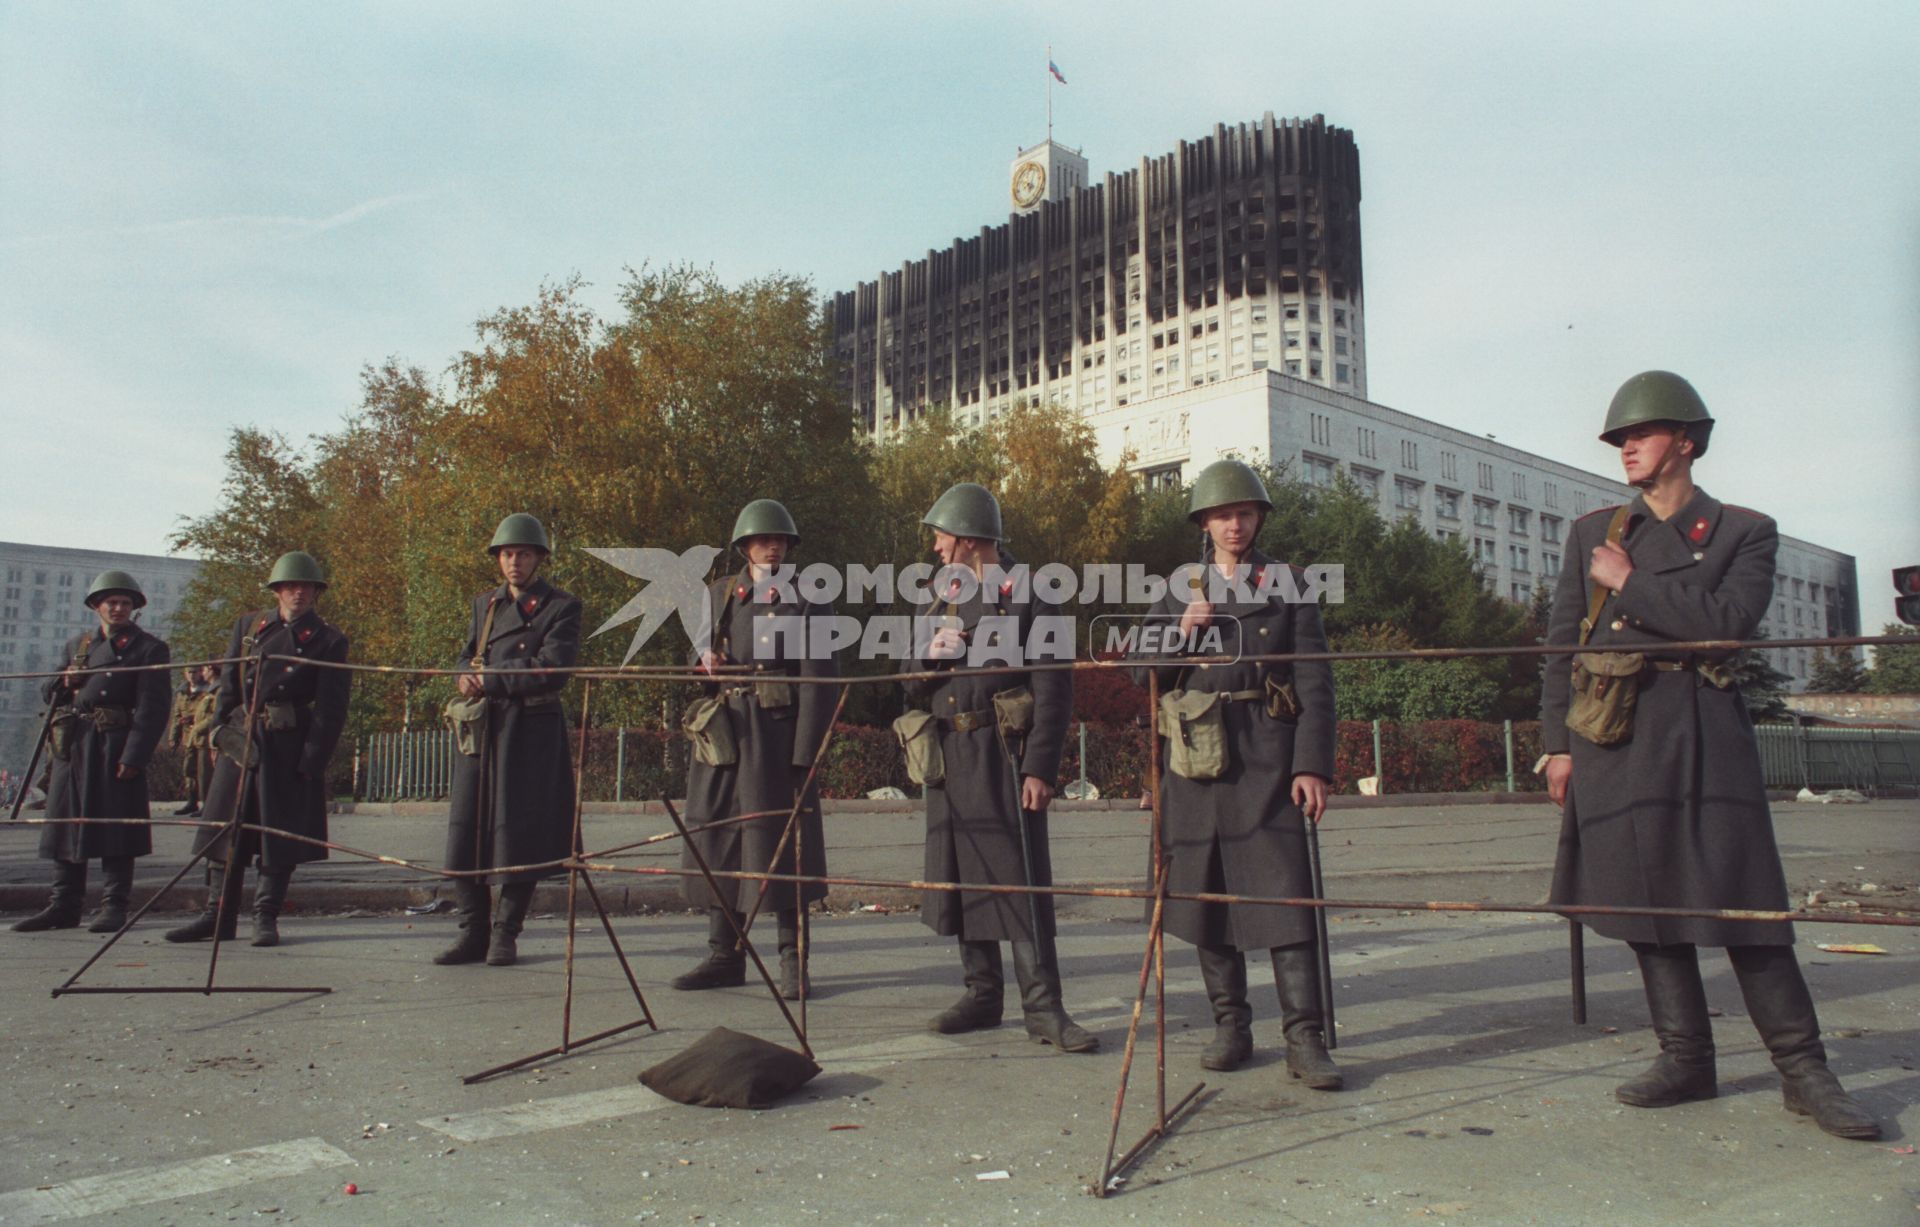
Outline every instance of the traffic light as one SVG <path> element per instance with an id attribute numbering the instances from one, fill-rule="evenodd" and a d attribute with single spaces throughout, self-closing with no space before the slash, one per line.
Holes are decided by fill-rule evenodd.
<path id="1" fill-rule="evenodd" d="M 1907 566 L 1893 569 L 1892 575 L 1896 591 L 1895 606 L 1896 615 L 1904 624 L 1920 626 L 1920 566 Z"/>

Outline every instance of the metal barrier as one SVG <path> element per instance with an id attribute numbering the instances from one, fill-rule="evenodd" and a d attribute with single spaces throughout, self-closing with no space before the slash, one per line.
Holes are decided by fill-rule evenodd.
<path id="1" fill-rule="evenodd" d="M 1852 789 L 1865 793 L 1920 789 L 1920 732 L 1898 730 L 1817 728 L 1766 724 L 1755 729 L 1768 788 Z"/>
<path id="2" fill-rule="evenodd" d="M 362 739 L 359 799 L 376 802 L 444 799 L 449 793 L 454 757 L 457 753 L 451 729 L 372 734 Z"/>

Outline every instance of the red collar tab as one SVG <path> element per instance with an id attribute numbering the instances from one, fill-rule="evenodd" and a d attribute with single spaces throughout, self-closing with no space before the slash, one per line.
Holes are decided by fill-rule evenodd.
<path id="1" fill-rule="evenodd" d="M 749 588 L 744 585 L 736 586 L 735 595 L 736 599 L 745 601 L 749 595 Z"/>
<path id="2" fill-rule="evenodd" d="M 298 638 L 300 642 L 304 643 L 310 640 L 316 632 L 313 627 L 305 627 L 298 634 Z"/>
<path id="3" fill-rule="evenodd" d="M 116 650 L 122 649 L 129 643 L 131 638 L 130 634 L 124 633 L 114 638 L 113 645 Z"/>
<path id="4" fill-rule="evenodd" d="M 775 587 L 769 587 L 766 594 L 765 603 L 776 603 L 778 596 L 778 589 Z"/>
<path id="5" fill-rule="evenodd" d="M 525 616 L 531 616 L 538 607 L 540 600 L 537 596 L 529 596 L 522 603 L 521 608 Z"/>
<path id="6" fill-rule="evenodd" d="M 270 623 L 270 619 L 262 618 L 258 623 L 255 630 L 256 635 L 265 631 Z"/>
<path id="7" fill-rule="evenodd" d="M 1014 586 L 1012 579 L 1008 579 L 1002 582 L 1000 589 L 1001 596 L 1006 596 L 1012 593 Z"/>
<path id="8" fill-rule="evenodd" d="M 1710 527 L 1710 521 L 1704 517 L 1698 517 L 1689 528 L 1687 535 L 1692 542 L 1697 545 L 1702 543 L 1706 540 Z"/>
<path id="9" fill-rule="evenodd" d="M 1266 566 L 1260 565 L 1254 571 L 1252 577 L 1253 582 L 1256 587 L 1263 583 Z"/>
<path id="10" fill-rule="evenodd" d="M 957 595 L 961 589 L 961 583 L 958 579 L 950 580 L 949 587 L 947 591 L 947 597 L 950 599 Z"/>

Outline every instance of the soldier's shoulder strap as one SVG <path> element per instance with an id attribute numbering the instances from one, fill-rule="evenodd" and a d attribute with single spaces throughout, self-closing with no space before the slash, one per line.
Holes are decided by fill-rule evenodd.
<path id="1" fill-rule="evenodd" d="M 486 663 L 486 654 L 491 635 L 491 630 L 497 610 L 502 602 L 496 590 L 485 594 L 487 604 L 480 633 L 475 644 L 475 654 L 470 662 L 473 668 L 484 668 Z"/>
<path id="2" fill-rule="evenodd" d="M 1605 586 L 1596 584 L 1590 594 L 1587 613 L 1581 624 L 1580 644 L 1584 646 L 1589 640 L 1609 592 Z M 1631 508 L 1631 504 L 1622 504 L 1612 510 L 1605 537 L 1607 543 L 1616 545 L 1621 541 Z"/>

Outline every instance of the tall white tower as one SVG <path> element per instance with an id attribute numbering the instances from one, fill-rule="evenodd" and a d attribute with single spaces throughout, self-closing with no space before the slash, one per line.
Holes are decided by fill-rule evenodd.
<path id="1" fill-rule="evenodd" d="M 1059 144 L 1050 139 L 1018 153 L 1010 165 L 1010 195 L 1014 213 L 1033 213 L 1043 202 L 1065 200 L 1075 188 L 1087 186 L 1088 163 L 1079 151 Z"/>

